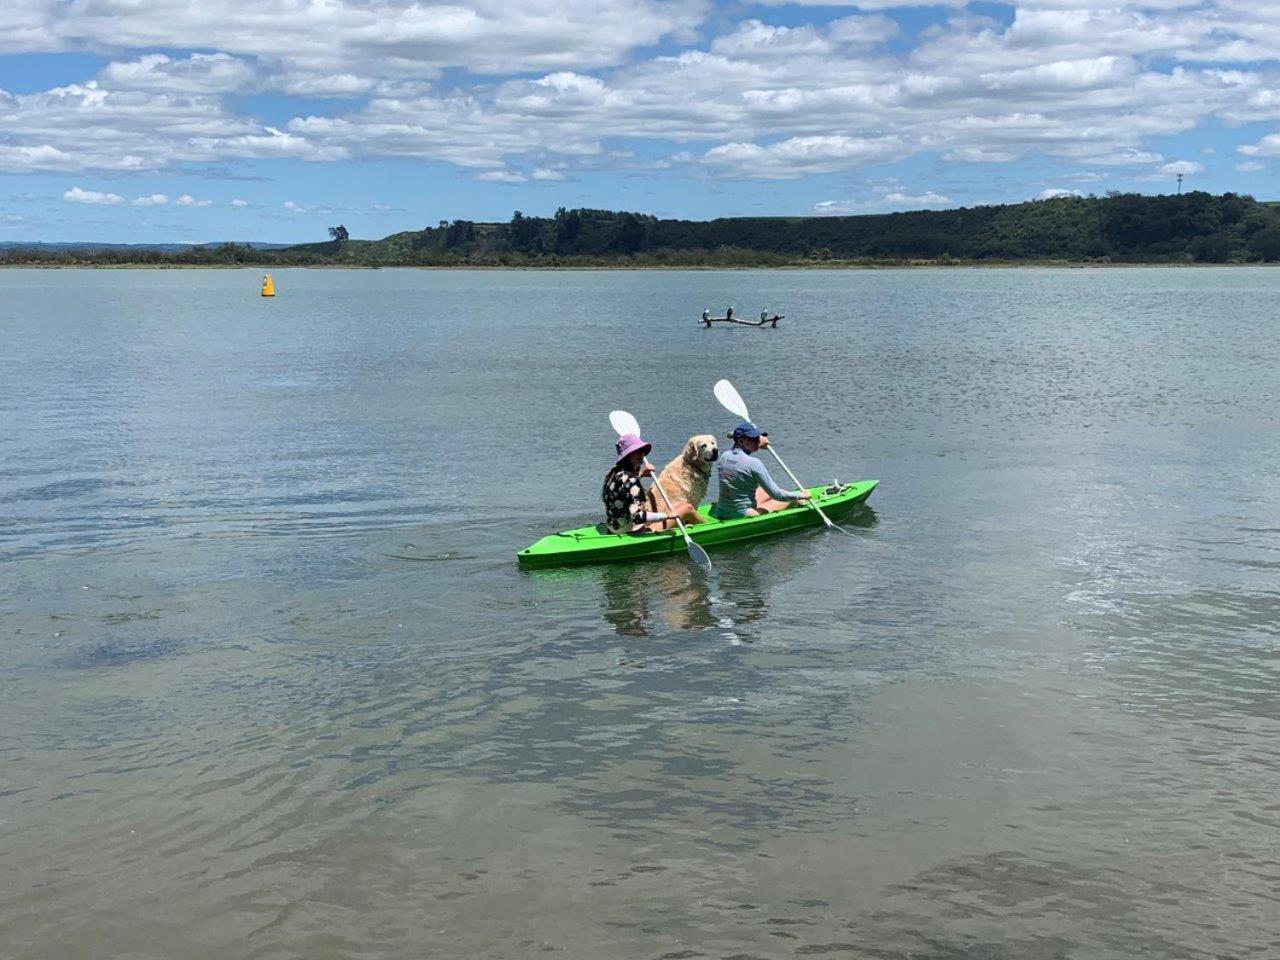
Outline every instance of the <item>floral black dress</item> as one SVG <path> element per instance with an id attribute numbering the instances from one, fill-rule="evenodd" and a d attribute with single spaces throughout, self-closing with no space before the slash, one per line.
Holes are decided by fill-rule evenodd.
<path id="1" fill-rule="evenodd" d="M 606 526 L 612 534 L 631 533 L 635 527 L 657 520 L 665 519 L 665 515 L 650 512 L 646 493 L 637 475 L 622 467 L 616 467 L 606 475 L 602 491 L 602 497 L 606 512 Z"/>

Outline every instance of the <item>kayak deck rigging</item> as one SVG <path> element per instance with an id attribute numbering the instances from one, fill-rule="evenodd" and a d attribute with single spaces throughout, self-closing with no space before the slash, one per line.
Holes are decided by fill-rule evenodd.
<path id="1" fill-rule="evenodd" d="M 686 548 L 679 529 L 643 534 L 610 534 L 601 523 L 545 536 L 516 555 L 521 567 L 540 568 L 661 557 L 683 553 Z M 817 511 L 808 506 L 798 505 L 762 515 L 721 521 L 711 516 L 711 504 L 703 504 L 698 511 L 711 519 L 706 522 L 687 526 L 690 537 L 704 548 L 726 543 L 766 536 L 821 524 L 822 520 Z M 834 518 L 848 513 L 865 501 L 878 484 L 875 479 L 842 484 L 833 492 L 822 486 L 809 488 L 813 502 Z"/>

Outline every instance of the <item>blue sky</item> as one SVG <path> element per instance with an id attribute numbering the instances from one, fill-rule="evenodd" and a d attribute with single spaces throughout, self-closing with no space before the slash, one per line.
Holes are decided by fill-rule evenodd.
<path id="1" fill-rule="evenodd" d="M 1018 2 L 713 3 L 703 0 L 375 0 L 25 0 L 0 42 L 0 240 L 295 241 L 323 238 L 329 225 L 343 222 L 356 237 L 375 237 L 452 218 L 507 219 L 513 210 L 546 215 L 560 205 L 632 209 L 673 217 L 832 214 L 949 207 L 1113 190 L 1172 192 L 1181 171 L 1188 189 L 1233 190 L 1275 200 L 1280 134 L 1280 5 L 1270 0 L 1029 0 Z"/>

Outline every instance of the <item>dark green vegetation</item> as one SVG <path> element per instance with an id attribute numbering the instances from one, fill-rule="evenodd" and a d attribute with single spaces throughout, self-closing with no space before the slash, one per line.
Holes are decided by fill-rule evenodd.
<path id="1" fill-rule="evenodd" d="M 349 239 L 345 227 L 330 228 L 331 241 L 272 249 L 235 244 L 190 248 L 178 252 L 100 249 L 42 250 L 12 249 L 0 252 L 0 263 L 65 264 L 426 266 L 776 266 L 817 263 L 874 264 L 912 262 L 952 263 L 1081 262 L 1110 263 L 1186 263 L 1271 262 L 1280 260 L 1280 208 L 1243 195 L 1194 192 L 1170 197 L 1112 193 L 1105 197 L 1068 197 L 1010 205 L 846 217 L 732 218 L 703 222 L 668 220 L 627 212 L 561 209 L 551 218 L 525 217 L 518 211 L 507 224 L 457 220 L 372 241 Z"/>

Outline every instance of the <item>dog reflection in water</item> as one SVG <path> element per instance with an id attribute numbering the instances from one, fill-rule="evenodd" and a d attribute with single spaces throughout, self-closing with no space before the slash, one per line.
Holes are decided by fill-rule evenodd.
<path id="1" fill-rule="evenodd" d="M 601 565 L 603 616 L 620 636 L 647 637 L 657 633 L 719 628 L 736 642 L 751 643 L 757 639 L 752 626 L 768 617 L 771 598 L 781 598 L 796 576 L 811 568 L 824 549 L 838 549 L 841 543 L 823 544 L 824 531 L 817 528 L 788 537 L 730 546 L 715 553 L 715 572 L 709 579 L 693 570 L 682 554 L 658 561 Z M 871 528 L 879 521 L 874 511 L 865 505 L 856 513 L 840 519 L 848 528 Z"/>
<path id="2" fill-rule="evenodd" d="M 760 559 L 752 550 L 732 551 L 732 562 L 723 565 L 714 581 L 694 571 L 682 557 L 646 563 L 601 566 L 604 605 L 603 616 L 619 635 L 642 637 L 670 631 L 693 631 L 717 627 L 731 629 L 739 640 L 750 643 L 750 638 L 743 636 L 742 628 L 763 618 L 767 613 L 767 587 L 758 574 Z"/>
<path id="3" fill-rule="evenodd" d="M 602 566 L 603 582 L 604 618 L 619 635 L 643 637 L 652 635 L 656 631 L 704 629 L 716 625 L 711 608 L 710 589 L 704 577 L 689 569 L 687 561 L 673 560 L 652 563 Z"/>
<path id="4" fill-rule="evenodd" d="M 603 594 L 603 617 L 619 635 L 645 637 L 657 632 L 704 629 L 715 625 L 709 586 L 705 577 L 690 569 L 686 560 L 674 558 L 650 563 L 606 565 L 601 567 Z"/>

